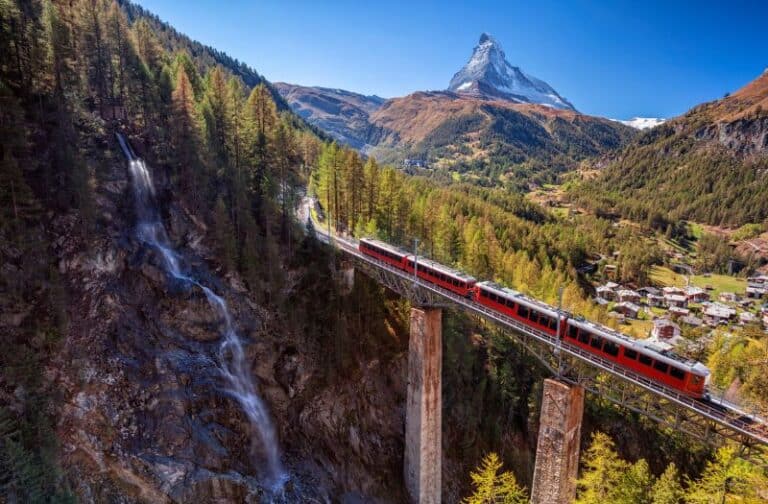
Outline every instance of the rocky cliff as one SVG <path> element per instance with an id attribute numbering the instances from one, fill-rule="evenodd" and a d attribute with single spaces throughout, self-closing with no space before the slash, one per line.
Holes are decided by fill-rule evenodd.
<path id="1" fill-rule="evenodd" d="M 241 336 L 247 341 L 247 360 L 278 427 L 284 462 L 291 477 L 282 493 L 273 496 L 262 486 L 263 458 L 261 447 L 253 445 L 249 424 L 240 407 L 223 385 L 217 364 L 221 318 L 211 310 L 201 289 L 170 279 L 155 252 L 136 241 L 125 160 L 109 156 L 101 160 L 95 196 L 102 228 L 95 234 L 78 233 L 79 217 L 73 213 L 54 218 L 52 229 L 59 271 L 68 290 L 70 323 L 63 349 L 49 365 L 47 373 L 62 395 L 57 431 L 63 456 L 62 465 L 75 485 L 73 492 L 87 502 L 119 501 L 124 502 L 258 501 L 264 498 L 287 501 L 329 501 L 354 494 L 367 501 L 381 497 L 392 503 L 399 500 L 399 461 L 402 455 L 403 345 L 396 333 L 379 359 L 367 359 L 364 352 L 351 352 L 349 359 L 363 359 L 351 379 L 338 380 L 326 371 L 325 349 L 313 327 L 290 323 L 283 312 L 256 303 L 237 276 L 223 273 L 207 246 L 209 230 L 177 199 L 160 173 L 155 174 L 170 238 L 196 276 L 212 286 L 227 300 Z M 292 270 L 294 296 L 304 299 L 308 272 L 303 267 Z"/>

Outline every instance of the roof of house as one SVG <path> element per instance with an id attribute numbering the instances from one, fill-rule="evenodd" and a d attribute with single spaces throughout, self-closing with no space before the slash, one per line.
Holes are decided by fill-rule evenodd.
<path id="1" fill-rule="evenodd" d="M 727 306 L 718 304 L 712 304 L 707 306 L 704 313 L 709 316 L 719 318 L 729 318 L 736 314 L 736 310 Z"/>
<path id="2" fill-rule="evenodd" d="M 703 325 L 703 320 L 697 317 L 689 315 L 681 318 L 680 321 L 688 325 L 695 326 L 699 326 Z"/>

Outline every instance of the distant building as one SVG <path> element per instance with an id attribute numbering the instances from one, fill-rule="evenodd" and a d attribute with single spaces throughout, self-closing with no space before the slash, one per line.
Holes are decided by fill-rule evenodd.
<path id="1" fill-rule="evenodd" d="M 681 335 L 681 330 L 679 325 L 668 319 L 660 318 L 653 321 L 653 328 L 651 332 L 651 337 L 657 340 L 669 342 L 680 337 Z"/>
<path id="2" fill-rule="evenodd" d="M 703 325 L 703 323 L 704 323 L 702 319 L 691 315 L 680 318 L 679 320 L 681 323 L 694 327 L 699 327 Z"/>
<path id="3" fill-rule="evenodd" d="M 668 313 L 674 318 L 683 317 L 690 315 L 690 310 L 687 308 L 680 307 L 676 306 L 673 306 L 668 309 Z"/>
<path id="4" fill-rule="evenodd" d="M 628 289 L 622 289 L 617 292 L 618 301 L 622 302 L 626 302 L 637 303 L 642 298 L 638 292 Z"/>
<path id="5" fill-rule="evenodd" d="M 428 168 L 428 164 L 426 160 L 420 159 L 409 159 L 407 158 L 403 160 L 403 167 L 409 167 Z"/>
<path id="6" fill-rule="evenodd" d="M 718 296 L 719 301 L 724 302 L 734 302 L 732 303 L 738 302 L 739 298 L 739 297 L 736 293 L 730 292 L 723 292 Z"/>
<path id="7" fill-rule="evenodd" d="M 606 264 L 603 270 L 606 277 L 611 278 L 615 278 L 617 274 L 618 270 L 617 266 L 612 264 Z"/>
<path id="8" fill-rule="evenodd" d="M 661 290 L 654 287 L 649 286 L 645 286 L 638 289 L 638 292 L 647 296 L 650 295 L 660 296 L 663 292 Z"/>
<path id="9" fill-rule="evenodd" d="M 649 293 L 647 296 L 648 305 L 654 307 L 665 307 L 665 301 L 664 296 Z"/>
<path id="10" fill-rule="evenodd" d="M 765 296 L 768 292 L 768 288 L 756 285 L 747 285 L 745 293 L 747 297 L 753 299 L 760 299 Z"/>
<path id="11" fill-rule="evenodd" d="M 728 306 L 717 303 L 712 303 L 704 309 L 704 320 L 709 325 L 714 326 L 727 323 L 736 316 L 736 310 Z"/>
<path id="12" fill-rule="evenodd" d="M 692 286 L 688 286 L 685 290 L 685 295 L 688 299 L 689 302 L 698 303 L 710 300 L 710 295 L 705 290 L 699 287 Z"/>
<path id="13" fill-rule="evenodd" d="M 757 318 L 753 313 L 749 312 L 740 312 L 738 318 L 739 324 L 743 325 L 753 323 L 757 321 Z"/>
<path id="14" fill-rule="evenodd" d="M 673 286 L 669 286 L 667 287 L 663 287 L 662 290 L 664 295 L 684 295 L 685 293 L 684 289 L 677 287 Z"/>
<path id="15" fill-rule="evenodd" d="M 642 307 L 630 302 L 621 302 L 614 306 L 613 310 L 624 315 L 626 317 L 636 319 Z"/>
<path id="16" fill-rule="evenodd" d="M 678 307 L 683 308 L 687 307 L 688 303 L 688 298 L 682 293 L 666 293 L 664 296 L 665 302 L 668 307 Z"/>
<path id="17" fill-rule="evenodd" d="M 596 293 L 597 297 L 606 300 L 612 301 L 617 299 L 617 295 L 615 289 L 616 288 L 611 287 L 609 282 L 609 284 L 598 286 L 596 289 Z"/>

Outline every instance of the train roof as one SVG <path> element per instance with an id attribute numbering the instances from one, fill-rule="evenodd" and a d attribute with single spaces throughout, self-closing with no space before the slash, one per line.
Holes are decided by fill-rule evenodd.
<path id="1" fill-rule="evenodd" d="M 547 304 L 529 297 L 520 292 L 491 281 L 484 281 L 477 284 L 480 287 L 486 288 L 488 290 L 493 290 L 496 294 L 525 305 L 531 308 L 546 312 L 546 314 L 552 317 L 557 317 L 557 310 L 553 307 Z"/>
<path id="2" fill-rule="evenodd" d="M 569 319 L 569 324 L 573 324 L 614 342 L 647 355 L 652 355 L 654 359 L 659 360 L 673 366 L 704 376 L 710 374 L 708 368 L 699 362 L 685 358 L 672 352 L 664 349 L 649 342 L 632 338 L 624 334 L 601 325 L 586 320 L 581 317 Z"/>
<path id="3" fill-rule="evenodd" d="M 367 243 L 376 247 L 404 257 L 410 253 L 398 247 L 376 239 L 368 238 L 362 238 L 358 241 L 365 243 Z"/>
<path id="4" fill-rule="evenodd" d="M 416 258 L 417 267 L 425 266 L 460 280 L 467 283 L 475 283 L 477 279 L 461 271 L 454 269 L 432 260 L 420 256 Z M 414 260 L 414 255 L 407 255 L 407 259 Z"/>

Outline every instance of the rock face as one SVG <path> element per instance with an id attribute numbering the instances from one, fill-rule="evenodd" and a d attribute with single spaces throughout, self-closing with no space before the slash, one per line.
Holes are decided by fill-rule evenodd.
<path id="1" fill-rule="evenodd" d="M 172 240 L 195 275 L 227 299 L 240 335 L 246 339 L 248 359 L 260 393 L 278 426 L 284 464 L 292 477 L 281 495 L 270 495 L 260 482 L 263 463 L 262 448 L 253 445 L 250 424 L 236 400 L 227 393 L 216 361 L 221 323 L 199 288 L 167 278 L 156 255 L 134 239 L 126 167 L 121 158 L 106 162 L 95 190 L 103 226 L 94 234 L 79 233 L 77 215 L 56 217 L 52 231 L 61 274 L 68 288 L 70 325 L 63 352 L 51 363 L 49 373 L 62 395 L 57 432 L 61 444 L 62 464 L 82 502 L 307 502 L 330 502 L 344 495 L 372 502 L 382 495 L 389 502 L 398 502 L 401 479 L 398 469 L 402 454 L 403 359 L 365 361 L 360 374 L 332 385 L 320 379 L 326 353 L 306 334 L 288 331 L 279 314 L 255 304 L 237 276 L 229 275 L 225 283 L 211 272 L 218 266 L 205 244 L 206 231 L 177 201 L 165 200 L 164 213 Z M 158 194 L 169 194 L 158 175 Z"/>
<path id="2" fill-rule="evenodd" d="M 520 68 L 512 65 L 508 62 L 501 46 L 494 38 L 487 34 L 483 33 L 474 49 L 471 57 L 467 64 L 454 75 L 449 84 L 448 91 L 485 98 L 510 100 L 511 102 L 538 104 L 559 109 L 575 110 L 572 104 L 560 95 L 547 83 L 523 72 Z"/>

